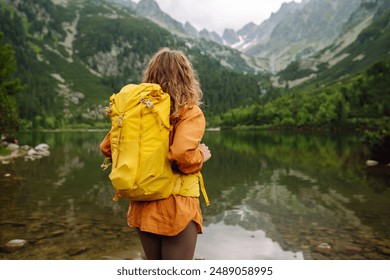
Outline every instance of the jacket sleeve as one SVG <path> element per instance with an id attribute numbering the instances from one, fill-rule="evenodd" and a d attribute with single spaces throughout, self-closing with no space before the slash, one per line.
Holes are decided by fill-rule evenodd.
<path id="1" fill-rule="evenodd" d="M 203 154 L 199 148 L 199 144 L 204 134 L 206 124 L 204 114 L 198 106 L 193 106 L 192 109 L 185 109 L 181 116 L 179 121 L 175 126 L 173 140 L 168 154 L 168 158 L 173 166 L 179 169 L 179 171 L 185 174 L 191 174 L 199 172 L 203 165 Z"/>
<path id="2" fill-rule="evenodd" d="M 111 153 L 110 136 L 110 132 L 108 132 L 108 133 L 100 144 L 99 146 L 101 151 L 106 157 L 111 158 Z"/>

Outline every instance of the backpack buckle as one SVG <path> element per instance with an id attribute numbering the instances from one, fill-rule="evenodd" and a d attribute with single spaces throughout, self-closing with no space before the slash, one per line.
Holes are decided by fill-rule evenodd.
<path id="1" fill-rule="evenodd" d="M 144 103 L 147 108 L 152 109 L 154 106 L 153 102 L 149 99 L 142 98 L 140 101 L 142 103 Z"/>
<path id="2" fill-rule="evenodd" d="M 122 127 L 123 126 L 123 122 L 124 114 L 121 114 L 118 118 L 118 127 Z"/>

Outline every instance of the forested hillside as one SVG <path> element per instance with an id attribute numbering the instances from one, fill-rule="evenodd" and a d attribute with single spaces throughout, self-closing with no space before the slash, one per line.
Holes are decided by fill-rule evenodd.
<path id="1" fill-rule="evenodd" d="M 368 144 L 375 150 L 384 150 L 390 157 L 389 145 L 390 141 L 390 19 L 389 1 L 380 0 L 369 4 L 363 3 L 350 19 L 346 26 L 346 35 L 351 25 L 357 23 L 360 15 L 374 9 L 375 13 L 370 24 L 356 35 L 356 39 L 347 46 L 344 42 L 345 38 L 336 40 L 333 44 L 318 52 L 313 58 L 292 61 L 286 68 L 278 73 L 279 80 L 285 87 L 280 95 L 266 95 L 258 103 L 233 109 L 222 115 L 221 125 L 229 127 L 259 127 L 311 129 L 361 129 L 365 131 Z M 293 85 L 301 79 L 300 85 Z M 318 61 L 314 68 L 313 61 Z"/>
<path id="2" fill-rule="evenodd" d="M 323 87 L 314 88 L 312 87 L 291 89 L 287 92 L 273 99 L 258 103 L 233 109 L 223 115 L 223 125 L 230 126 L 240 125 L 255 126 L 253 125 L 272 127 L 294 127 L 303 128 L 307 127 L 324 128 L 329 128 L 337 126 L 369 125 L 370 119 L 379 121 L 390 116 L 390 60 L 385 61 L 377 62 L 365 71 L 351 78 L 346 78 Z"/>
<path id="3" fill-rule="evenodd" d="M 306 61 L 293 61 L 282 71 L 278 73 L 285 85 L 284 93 L 277 97 L 266 96 L 259 103 L 244 107 L 236 108 L 225 114 L 223 118 L 223 125 L 232 126 L 239 125 L 259 125 L 285 127 L 327 127 L 342 126 L 355 124 L 364 126 L 374 123 L 380 123 L 390 117 L 390 10 L 387 3 L 382 1 L 382 7 L 375 15 L 371 24 L 360 33 L 354 42 L 337 54 L 341 59 L 335 64 L 323 64 L 314 69 L 304 67 Z M 315 77 L 298 86 L 293 87 L 289 86 L 297 79 L 308 77 L 312 75 Z M 332 44 L 316 55 L 320 56 L 331 48 L 338 48 Z"/>
<path id="4" fill-rule="evenodd" d="M 235 106 L 256 100 L 261 94 L 261 83 L 264 78 L 252 76 L 222 65 L 220 61 L 205 52 L 199 47 L 172 34 L 149 20 L 138 15 L 131 9 L 114 3 L 103 1 L 85 1 L 69 0 L 66 6 L 55 4 L 51 1 L 39 0 L 33 2 L 25 1 L 16 2 L 2 0 L 0 8 L 0 30 L 4 35 L 3 44 L 10 44 L 14 50 L 17 63 L 17 72 L 24 89 L 15 95 L 21 119 L 21 129 L 47 129 L 85 127 L 93 128 L 106 127 L 108 123 L 102 112 L 109 96 L 120 89 L 126 83 L 138 83 L 143 69 L 151 55 L 162 47 L 176 48 L 185 52 L 191 59 L 200 77 L 205 97 L 204 101 L 206 114 L 211 117 Z M 245 62 L 236 50 L 236 58 L 228 58 L 243 66 Z M 206 44 L 200 41 L 199 46 Z"/>
<path id="5" fill-rule="evenodd" d="M 16 69 L 16 64 L 15 55 L 11 45 L 3 43 L 3 35 L 4 34 L 0 33 L 0 131 L 9 131 L 9 133 L 15 133 L 17 128 L 15 124 L 18 124 L 19 120 L 18 111 L 18 107 L 15 100 L 14 95 L 21 89 L 20 85 L 20 81 L 16 78 L 14 76 Z"/>

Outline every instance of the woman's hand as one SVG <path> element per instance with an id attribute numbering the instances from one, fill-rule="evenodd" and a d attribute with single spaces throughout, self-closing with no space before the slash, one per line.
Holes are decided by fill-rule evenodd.
<path id="1" fill-rule="evenodd" d="M 208 147 L 208 145 L 207 147 L 204 143 L 200 143 L 202 144 L 199 144 L 199 147 L 203 155 L 203 162 L 205 162 L 211 158 L 211 153 Z"/>

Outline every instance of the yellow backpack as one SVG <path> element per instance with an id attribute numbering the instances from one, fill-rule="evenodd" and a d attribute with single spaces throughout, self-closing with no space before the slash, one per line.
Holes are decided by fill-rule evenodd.
<path id="1" fill-rule="evenodd" d="M 186 196 L 199 196 L 199 185 L 201 188 L 207 204 L 209 204 L 201 173 L 190 175 L 173 174 L 167 155 L 169 150 L 169 134 L 171 130 L 170 121 L 170 97 L 168 93 L 163 92 L 159 84 L 143 83 L 138 85 L 130 84 L 123 87 L 120 92 L 110 97 L 110 106 L 108 110 L 111 120 L 110 140 L 112 159 L 111 172 L 109 177 L 116 192 L 114 198 L 115 202 L 120 196 L 136 201 L 149 201 L 167 198 L 172 194 L 178 194 Z"/>

